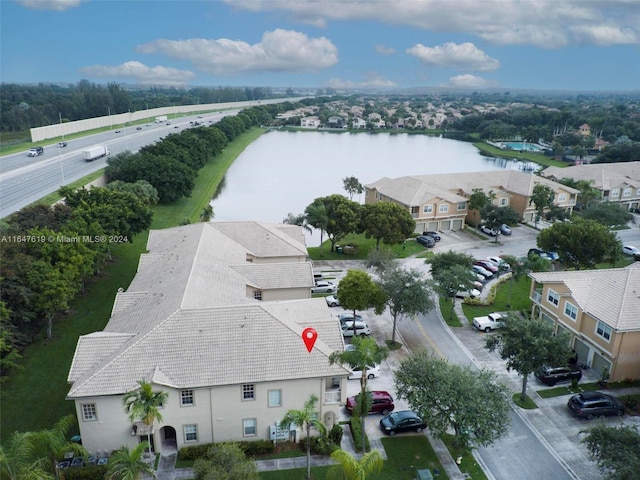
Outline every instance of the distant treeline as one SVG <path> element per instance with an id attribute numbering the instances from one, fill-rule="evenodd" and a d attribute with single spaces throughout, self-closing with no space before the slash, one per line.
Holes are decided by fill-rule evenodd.
<path id="1" fill-rule="evenodd" d="M 55 124 L 61 121 L 73 121 L 116 114 L 177 105 L 188 105 L 248 101 L 277 98 L 271 89 L 266 87 L 253 87 L 239 88 L 227 87 L 207 88 L 203 87 L 181 88 L 150 87 L 146 89 L 127 90 L 116 83 L 110 83 L 106 86 L 92 83 L 87 80 L 82 80 L 75 85 L 63 86 L 49 84 L 27 85 L 3 83 L 0 88 L 0 131 L 5 132 L 25 131 L 31 128 Z"/>

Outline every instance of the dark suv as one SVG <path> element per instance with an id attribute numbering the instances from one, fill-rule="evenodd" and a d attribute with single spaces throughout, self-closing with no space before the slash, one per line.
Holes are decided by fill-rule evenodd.
<path id="1" fill-rule="evenodd" d="M 418 236 L 416 239 L 417 242 L 428 248 L 431 248 L 435 246 L 436 242 L 434 238 L 428 235 L 421 235 L 423 236 Z"/>
<path id="2" fill-rule="evenodd" d="M 561 382 L 571 381 L 575 379 L 580 380 L 582 376 L 582 371 L 578 368 L 574 366 L 568 366 L 564 367 L 544 367 L 535 373 L 536 378 L 542 383 L 549 386 L 554 386 L 556 383 Z"/>
<path id="3" fill-rule="evenodd" d="M 596 417 L 608 415 L 616 415 L 620 416 L 624 414 L 625 407 L 617 398 L 610 395 L 599 392 L 584 392 L 572 396 L 569 400 L 567 404 L 572 413 L 581 418 L 592 419 Z"/>
<path id="4" fill-rule="evenodd" d="M 387 391 L 374 391 L 370 392 L 371 397 L 371 406 L 368 413 L 381 413 L 384 415 L 388 415 L 395 407 L 392 396 Z M 356 406 L 356 396 L 352 396 L 347 399 L 346 405 L 346 409 L 350 414 Z"/>
<path id="5" fill-rule="evenodd" d="M 441 239 L 440 235 L 437 232 L 433 231 L 424 231 L 423 234 L 423 236 L 429 236 L 433 238 L 436 242 L 439 242 Z"/>

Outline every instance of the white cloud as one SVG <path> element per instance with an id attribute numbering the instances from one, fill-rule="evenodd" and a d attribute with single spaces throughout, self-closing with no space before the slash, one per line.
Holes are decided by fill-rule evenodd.
<path id="1" fill-rule="evenodd" d="M 372 72 L 364 75 L 364 80 L 360 82 L 356 82 L 337 78 L 331 78 L 328 82 L 327 86 L 334 88 L 341 89 L 364 88 L 362 89 L 373 88 L 391 88 L 396 87 L 396 83 L 383 77 L 376 73 Z"/>
<path id="2" fill-rule="evenodd" d="M 613 26 L 588 26 L 584 25 L 571 28 L 575 38 L 584 43 L 594 44 L 598 45 L 607 46 L 615 44 L 633 44 L 638 42 L 638 34 L 630 28 L 621 28 Z"/>
<path id="3" fill-rule="evenodd" d="M 149 67 L 137 61 L 130 61 L 114 66 L 95 65 L 81 68 L 81 72 L 94 77 L 103 78 L 123 78 L 130 79 L 139 83 L 162 85 L 180 85 L 185 83 L 196 75 L 192 71 L 180 70 L 168 67 L 161 66 Z"/>
<path id="4" fill-rule="evenodd" d="M 456 44 L 451 42 L 448 42 L 443 45 L 434 47 L 428 47 L 421 44 L 418 44 L 406 50 L 407 54 L 414 56 L 420 60 L 422 64 L 443 67 L 455 68 L 467 70 L 486 71 L 490 71 L 498 69 L 500 65 L 499 61 L 490 57 L 484 52 L 471 43 Z"/>
<path id="5" fill-rule="evenodd" d="M 393 6 L 389 7 L 389 1 L 287 0 L 223 0 L 234 7 L 256 12 L 265 11 L 282 11 L 289 14 L 293 20 L 322 27 L 329 20 L 372 20 L 390 24 L 405 25 L 435 32 L 468 33 L 493 43 L 507 45 L 533 45 L 543 48 L 559 48 L 574 42 L 590 42 L 603 45 L 601 35 L 584 35 L 583 30 L 604 27 L 619 31 L 618 35 L 607 36 L 608 44 L 627 43 L 633 37 L 636 43 L 640 41 L 640 11 L 637 0 L 457 0 L 453 1 L 433 0 L 393 0 Z"/>
<path id="6" fill-rule="evenodd" d="M 450 77 L 448 82 L 445 86 L 461 88 L 483 88 L 499 86 L 497 82 L 473 75 L 469 74 L 462 74 L 456 76 Z"/>
<path id="7" fill-rule="evenodd" d="M 144 53 L 163 53 L 174 59 L 190 61 L 195 67 L 217 75 L 228 75 L 247 72 L 313 72 L 332 66 L 338 62 L 338 51 L 334 44 L 325 37 L 309 38 L 306 34 L 288 30 L 277 29 L 263 34 L 261 42 L 253 45 L 240 40 L 220 39 L 198 39 L 176 40 L 158 39 L 138 47 L 137 51 Z"/>
<path id="8" fill-rule="evenodd" d="M 17 0 L 18 3 L 25 7 L 30 9 L 41 10 L 46 10 L 63 11 L 67 9 L 76 7 L 80 5 L 83 0 Z"/>
<path id="9" fill-rule="evenodd" d="M 393 48 L 384 46 L 385 45 L 377 44 L 379 45 L 375 45 L 375 50 L 378 54 L 385 55 L 392 55 L 397 51 Z"/>

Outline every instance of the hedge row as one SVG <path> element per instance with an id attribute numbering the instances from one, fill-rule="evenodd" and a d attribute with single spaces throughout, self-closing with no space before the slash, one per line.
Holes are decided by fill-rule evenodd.
<path id="1" fill-rule="evenodd" d="M 248 457 L 253 457 L 259 455 L 274 454 L 275 448 L 273 442 L 266 440 L 258 440 L 256 441 L 221 442 L 222 444 L 229 443 L 236 443 L 245 454 Z M 208 444 L 189 446 L 181 448 L 178 454 L 178 460 L 195 460 L 205 455 L 209 448 L 221 444 L 211 443 L 213 444 Z"/>
<path id="2" fill-rule="evenodd" d="M 360 416 L 352 416 L 349 425 L 356 452 L 362 452 L 362 424 Z M 365 431 L 365 447 L 366 451 L 370 451 L 370 445 L 368 437 Z"/>

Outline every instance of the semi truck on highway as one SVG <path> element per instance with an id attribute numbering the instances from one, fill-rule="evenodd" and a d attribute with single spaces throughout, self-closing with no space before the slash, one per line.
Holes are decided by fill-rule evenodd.
<path id="1" fill-rule="evenodd" d="M 168 118 L 166 115 L 161 115 L 163 116 L 156 116 L 155 119 L 155 123 L 159 123 L 166 122 Z"/>
<path id="2" fill-rule="evenodd" d="M 96 146 L 89 149 L 83 151 L 83 156 L 84 160 L 88 162 L 106 156 L 110 154 L 108 147 L 104 145 Z"/>

